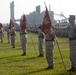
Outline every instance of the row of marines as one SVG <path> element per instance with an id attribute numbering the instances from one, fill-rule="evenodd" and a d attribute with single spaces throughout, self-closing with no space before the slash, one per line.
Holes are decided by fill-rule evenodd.
<path id="1" fill-rule="evenodd" d="M 70 53 L 71 68 L 72 69 L 66 70 L 70 72 L 71 71 L 72 72 L 76 72 L 76 30 L 75 19 L 75 15 L 70 15 L 69 18 L 69 26 L 62 27 L 58 27 L 52 26 L 50 30 L 46 35 L 42 32 L 41 28 L 42 26 L 39 27 L 39 31 L 37 32 L 39 32 L 38 37 L 38 42 L 39 52 L 39 56 L 37 57 L 43 57 L 44 55 L 43 45 L 44 39 L 44 34 L 45 36 L 45 43 L 46 53 L 46 57 L 48 65 L 48 67 L 44 69 L 46 69 L 46 70 L 55 68 L 54 67 L 54 53 L 53 55 L 54 48 L 55 36 L 56 38 L 55 31 L 53 30 L 58 29 L 67 29 L 68 31 L 69 39 Z M 22 20 L 21 18 L 20 23 L 20 39 L 23 52 L 24 53 L 20 56 L 26 56 L 26 52 L 27 42 L 27 32 L 24 28 L 23 26 L 23 31 L 21 27 L 23 25 Z M 16 32 L 14 27 L 13 26 L 11 32 L 9 29 L 8 32 L 8 44 L 10 41 L 10 37 L 9 36 L 11 35 L 11 43 L 13 48 L 15 48 L 15 40 Z M 2 30 L 4 29 L 0 29 L 0 34 L 1 42 L 3 42 L 3 39 L 1 38 L 3 35 Z M 9 34 L 10 32 L 11 34 Z"/>

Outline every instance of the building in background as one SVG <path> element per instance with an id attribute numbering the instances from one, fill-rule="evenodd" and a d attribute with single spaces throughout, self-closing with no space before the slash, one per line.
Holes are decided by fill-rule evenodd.
<path id="1" fill-rule="evenodd" d="M 10 4 L 10 20 L 11 18 L 13 22 L 15 22 L 14 13 L 14 2 L 13 0 Z"/>
<path id="2" fill-rule="evenodd" d="M 26 16 L 29 26 L 30 24 L 33 25 L 37 25 L 42 24 L 45 13 L 45 11 L 41 12 L 41 6 L 39 4 L 37 7 L 36 5 L 36 10 L 32 12 L 27 15 Z M 20 20 L 18 19 L 13 18 L 15 17 L 14 14 L 14 2 L 13 0 L 10 4 L 10 17 L 13 21 L 15 23 L 18 21 Z M 50 10 L 50 6 L 49 8 L 49 14 L 53 24 L 54 21 L 54 12 Z"/>
<path id="3" fill-rule="evenodd" d="M 35 11 L 32 12 L 27 15 L 26 14 L 26 18 L 28 22 L 28 31 L 37 32 L 38 32 L 38 27 L 42 24 L 45 13 L 45 11 L 42 11 L 41 13 L 41 6 L 40 5 L 36 6 L 36 7 Z M 68 25 L 67 20 L 67 18 L 63 15 L 65 14 L 60 13 L 62 14 L 58 14 L 54 13 L 55 12 L 50 9 L 50 4 L 49 6 L 49 10 L 48 8 L 50 19 L 51 17 L 52 24 L 56 26 L 63 26 Z M 12 19 L 18 31 L 19 27 L 20 29 L 19 22 L 20 24 L 19 20 L 20 21 L 19 19 L 15 19 L 14 12 L 14 2 L 13 0 L 10 4 L 10 19 Z M 58 36 L 62 36 L 63 38 L 63 36 L 67 37 L 68 35 L 67 34 L 67 30 L 55 30 L 56 32 L 57 37 Z M 54 19 L 55 15 L 59 16 L 65 18 L 60 20 L 62 21 L 59 20 L 56 20 Z M 7 28 L 6 26 L 5 28 Z M 21 17 L 21 16 L 20 15 L 20 17 Z M 7 24 L 6 25 L 7 27 Z"/>
<path id="4" fill-rule="evenodd" d="M 37 7 L 36 5 L 36 12 L 40 13 L 41 12 L 41 8 L 39 4 Z"/>
<path id="5" fill-rule="evenodd" d="M 40 9 L 41 11 L 40 7 L 41 9 L 40 5 L 38 6 L 36 6 L 36 11 L 34 11 L 30 13 L 28 14 L 30 15 L 26 15 L 27 20 L 29 24 L 30 26 L 30 24 L 35 25 L 37 25 L 42 24 L 45 13 L 45 11 L 41 12 Z M 52 21 L 53 24 L 54 22 L 54 12 L 50 10 L 49 9 L 49 14 Z"/>

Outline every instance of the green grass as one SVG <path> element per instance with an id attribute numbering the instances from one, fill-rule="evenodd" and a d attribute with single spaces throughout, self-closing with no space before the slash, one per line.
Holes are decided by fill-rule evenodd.
<path id="1" fill-rule="evenodd" d="M 27 55 L 25 56 L 21 56 L 22 52 L 22 50 L 20 44 L 20 40 L 19 33 L 17 33 L 16 40 L 16 48 L 14 49 L 10 46 L 12 45 L 7 43 L 7 38 L 6 33 L 5 31 L 4 41 L 2 44 L 0 41 L 0 75 L 76 75 L 75 73 L 69 73 L 65 71 L 64 66 L 62 63 L 62 62 L 59 50 L 60 50 L 65 64 L 67 70 L 68 69 L 72 66 L 70 66 L 69 49 L 68 38 L 57 38 L 57 40 L 58 44 L 57 46 L 56 42 L 55 41 L 54 52 L 54 69 L 52 70 L 44 70 L 44 68 L 46 68 L 48 64 L 47 64 L 45 52 L 45 43 L 44 46 L 44 56 L 43 58 L 39 58 L 37 57 L 38 55 L 38 39 L 37 37 L 38 35 L 34 33 L 29 34 L 31 33 L 28 33 L 27 35 L 28 39 L 27 40 Z M 58 47 L 59 44 L 59 48 L 58 50 Z"/>

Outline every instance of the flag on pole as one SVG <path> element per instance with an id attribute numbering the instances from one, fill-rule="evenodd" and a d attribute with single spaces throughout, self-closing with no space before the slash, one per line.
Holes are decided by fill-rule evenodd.
<path id="1" fill-rule="evenodd" d="M 9 29 L 11 30 L 13 27 L 15 30 L 15 26 L 12 20 L 10 19 Z"/>
<path id="2" fill-rule="evenodd" d="M 42 27 L 42 31 L 46 34 L 49 32 L 52 25 L 52 24 L 49 14 L 47 7 L 45 5 L 46 9 L 45 14 L 43 21 Z"/>
<path id="3" fill-rule="evenodd" d="M 0 29 L 4 27 L 3 26 L 1 22 L 0 25 Z"/>
<path id="4" fill-rule="evenodd" d="M 25 14 L 23 14 L 23 17 L 21 27 L 21 29 L 24 33 L 26 29 L 28 24 L 26 18 Z"/>

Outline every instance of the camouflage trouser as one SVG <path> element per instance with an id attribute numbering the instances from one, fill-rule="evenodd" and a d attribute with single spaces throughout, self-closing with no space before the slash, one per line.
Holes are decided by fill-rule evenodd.
<path id="1" fill-rule="evenodd" d="M 0 33 L 0 38 L 2 42 L 3 40 L 3 33 Z"/>
<path id="2" fill-rule="evenodd" d="M 23 52 L 27 52 L 26 51 L 27 39 L 25 35 L 26 34 L 20 36 L 22 37 L 20 37 L 22 48 Z"/>
<path id="3" fill-rule="evenodd" d="M 9 43 L 10 41 L 10 34 L 7 33 L 7 37 Z"/>
<path id="4" fill-rule="evenodd" d="M 39 37 L 38 42 L 39 54 L 44 54 L 43 49 L 43 40 L 44 39 L 40 38 Z"/>
<path id="5" fill-rule="evenodd" d="M 15 47 L 15 35 L 11 35 L 11 43 L 12 47 Z"/>
<path id="6" fill-rule="evenodd" d="M 76 40 L 71 40 L 69 41 L 70 47 L 70 58 L 72 66 L 76 68 Z"/>
<path id="7" fill-rule="evenodd" d="M 54 42 L 52 41 L 46 41 L 46 57 L 48 64 L 48 66 L 53 66 L 54 64 L 53 52 L 54 48 Z"/>

